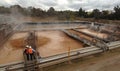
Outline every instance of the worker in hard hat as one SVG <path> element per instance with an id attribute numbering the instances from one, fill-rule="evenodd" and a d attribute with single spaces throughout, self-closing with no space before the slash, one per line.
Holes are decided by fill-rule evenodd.
<path id="1" fill-rule="evenodd" d="M 33 60 L 34 59 L 34 55 L 35 51 L 31 46 L 29 46 L 28 53 L 30 56 L 30 60 Z"/>
<path id="2" fill-rule="evenodd" d="M 27 51 L 29 47 L 29 45 L 26 45 L 25 48 L 24 53 L 26 54 L 27 58 L 28 61 L 29 59 L 29 55 Z"/>
<path id="3" fill-rule="evenodd" d="M 27 56 L 27 60 L 33 60 L 35 51 L 32 47 L 27 45 L 25 49 L 25 52 Z"/>

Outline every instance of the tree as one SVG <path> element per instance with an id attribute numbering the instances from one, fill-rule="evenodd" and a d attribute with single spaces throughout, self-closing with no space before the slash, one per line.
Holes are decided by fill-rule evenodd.
<path id="1" fill-rule="evenodd" d="M 99 9 L 94 9 L 92 13 L 93 17 L 93 18 L 98 19 L 100 18 L 101 12 L 100 13 Z"/>
<path id="2" fill-rule="evenodd" d="M 103 10 L 101 13 L 100 18 L 104 19 L 108 19 L 109 13 L 109 11 L 107 10 Z"/>
<path id="3" fill-rule="evenodd" d="M 81 8 L 80 8 L 78 13 L 79 17 L 85 17 L 87 13 L 84 11 L 86 10 L 84 10 Z"/>
<path id="4" fill-rule="evenodd" d="M 120 20 L 120 7 L 119 6 L 115 6 L 117 7 L 114 7 L 114 11 L 115 11 L 114 15 L 115 19 L 116 19 Z"/>
<path id="5" fill-rule="evenodd" d="M 82 17 L 83 16 L 83 12 L 82 8 L 80 8 L 78 14 L 79 12 L 79 16 Z"/>
<path id="6" fill-rule="evenodd" d="M 56 14 L 56 12 L 54 8 L 52 7 L 50 7 L 47 12 L 49 16 L 55 16 Z"/>
<path id="7" fill-rule="evenodd" d="M 10 7 L 10 10 L 13 15 L 19 15 L 19 17 L 22 13 L 23 15 L 24 9 L 19 5 L 14 5 Z"/>

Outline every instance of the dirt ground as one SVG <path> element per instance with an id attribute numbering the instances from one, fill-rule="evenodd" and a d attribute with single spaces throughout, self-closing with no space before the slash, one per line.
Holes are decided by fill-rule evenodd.
<path id="1" fill-rule="evenodd" d="M 119 48 L 114 50 L 113 50 L 105 53 L 91 56 L 87 57 L 81 58 L 71 61 L 71 63 L 66 62 L 61 64 L 56 65 L 48 67 L 48 68 L 43 69 L 43 71 L 120 71 L 120 49 Z"/>

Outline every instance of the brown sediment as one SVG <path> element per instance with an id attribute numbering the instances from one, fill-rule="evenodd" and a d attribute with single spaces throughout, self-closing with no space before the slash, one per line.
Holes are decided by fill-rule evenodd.
<path id="1" fill-rule="evenodd" d="M 83 34 L 73 30 L 68 30 L 69 32 L 78 36 L 82 38 L 86 39 L 90 41 L 93 41 L 93 38 L 89 36 Z"/>
<path id="2" fill-rule="evenodd" d="M 23 38 L 27 37 L 27 34 L 29 33 L 25 32 L 19 32 L 21 33 L 17 32 L 19 33 L 14 33 L 14 35 L 9 39 L 11 40 L 21 38 L 25 37 Z"/>
<path id="3" fill-rule="evenodd" d="M 42 36 L 46 37 L 50 39 L 50 42 L 43 46 L 39 46 L 38 48 L 38 52 L 39 52 L 41 57 L 46 57 L 58 54 L 66 52 L 68 52 L 69 47 L 71 51 L 72 50 L 78 49 L 83 47 L 83 43 L 79 42 L 78 41 L 71 38 L 64 34 L 63 32 L 59 31 L 44 31 L 42 32 L 41 32 L 36 35 L 41 36 Z"/>
<path id="4" fill-rule="evenodd" d="M 103 39 L 103 38 L 107 38 L 109 36 L 107 34 L 98 32 L 88 29 L 79 29 L 79 31 L 92 35 Z"/>
<path id="5" fill-rule="evenodd" d="M 9 42 L 11 46 L 18 49 L 19 48 L 24 48 L 25 44 L 25 38 L 20 38 L 16 39 L 10 40 L 10 42 Z"/>
<path id="6" fill-rule="evenodd" d="M 23 38 L 13 39 L 9 41 L 10 45 L 14 48 L 19 49 L 20 48 L 24 48 L 25 44 L 26 46 L 26 41 L 24 36 Z M 41 46 L 45 45 L 50 42 L 50 39 L 46 37 L 40 36 L 39 36 L 37 40 L 37 46 Z"/>
<path id="7" fill-rule="evenodd" d="M 64 34 L 63 32 L 59 31 L 38 31 L 40 32 L 36 32 L 37 37 L 38 35 L 37 51 L 39 52 L 41 57 L 46 57 L 62 53 L 67 52 L 68 52 L 68 51 L 70 47 L 70 51 L 81 48 L 83 47 L 83 43 L 79 42 L 78 41 L 71 38 Z M 27 32 L 23 33 L 15 33 L 4 45 L 0 51 L 0 64 L 4 64 L 18 61 L 22 61 L 24 60 L 23 55 L 24 48 L 20 46 L 23 46 L 24 44 L 23 42 L 26 37 L 28 36 L 27 33 Z"/>
<path id="8" fill-rule="evenodd" d="M 23 50 L 24 50 L 24 48 L 20 48 L 20 46 L 23 45 L 20 42 L 22 42 L 22 40 L 25 36 L 27 36 L 27 33 L 15 33 L 15 34 L 14 33 L 12 37 L 10 37 L 10 39 L 3 45 L 3 47 L 1 47 L 2 49 L 0 50 L 0 64 L 6 64 L 6 63 L 16 62 L 16 61 L 23 61 L 25 59 L 23 58 Z M 16 48 L 19 47 L 19 48 Z M 11 44 L 11 43 L 13 43 Z M 20 40 L 19 40 L 20 39 Z M 11 41 L 12 41 L 12 42 Z M 16 42 L 17 41 L 17 42 Z M 16 44 L 17 43 L 17 44 Z M 19 46 L 18 45 L 19 45 Z M 14 46 L 14 47 L 13 47 Z M 16 46 L 17 46 L 17 47 Z"/>
<path id="9" fill-rule="evenodd" d="M 38 47 L 41 46 L 45 45 L 50 42 L 50 39 L 48 38 L 43 36 L 39 36 L 37 40 L 37 45 Z"/>

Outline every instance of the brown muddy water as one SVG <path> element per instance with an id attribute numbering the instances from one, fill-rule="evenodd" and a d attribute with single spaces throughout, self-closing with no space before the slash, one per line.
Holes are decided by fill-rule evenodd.
<path id="1" fill-rule="evenodd" d="M 74 50 L 76 49 L 83 48 L 84 46 L 84 44 L 69 37 L 62 32 L 60 31 L 38 31 L 40 32 L 36 32 L 36 34 L 38 37 L 37 47 L 37 51 L 39 52 L 41 57 L 46 57 L 62 53 L 67 52 L 69 49 L 70 47 L 70 50 Z M 20 32 L 13 34 L 13 36 L 1 47 L 2 49 L 0 51 L 0 64 L 4 64 L 18 61 L 22 61 L 24 60 L 23 55 L 24 48 L 25 42 L 24 40 L 27 38 L 28 34 L 27 32 Z"/>

